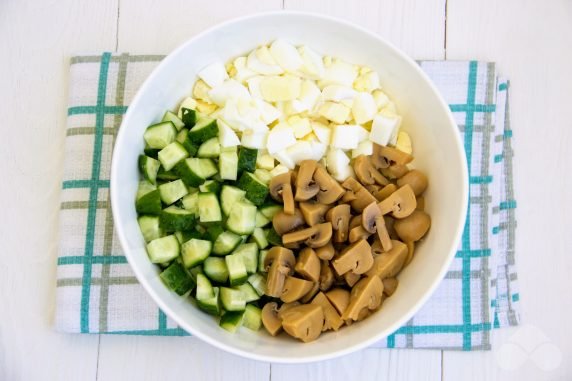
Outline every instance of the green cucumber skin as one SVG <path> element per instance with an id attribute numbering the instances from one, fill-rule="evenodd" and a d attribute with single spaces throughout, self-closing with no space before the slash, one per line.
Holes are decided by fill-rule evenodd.
<path id="1" fill-rule="evenodd" d="M 268 242 L 274 246 L 282 246 L 282 239 L 280 235 L 273 229 L 275 228 L 270 228 L 266 234 Z"/>
<path id="2" fill-rule="evenodd" d="M 180 263 L 175 261 L 160 273 L 160 277 L 163 282 L 169 288 L 174 291 L 179 295 L 183 295 L 190 291 L 196 286 L 195 282 L 191 276 L 187 272 Z"/>
<path id="3" fill-rule="evenodd" d="M 243 172 L 237 184 L 239 188 L 246 191 L 246 198 L 250 201 L 255 205 L 258 206 L 263 204 L 269 192 L 268 187 L 261 183 L 257 181 L 252 173 L 248 172 Z"/>
<path id="4" fill-rule="evenodd" d="M 190 109 L 186 108 L 182 108 L 182 120 L 186 128 L 191 128 L 195 125 L 197 118 L 197 114 L 195 110 Z"/>
<path id="5" fill-rule="evenodd" d="M 224 329 L 231 333 L 235 333 L 242 323 L 243 315 L 243 311 L 227 311 L 221 317 L 219 325 Z"/>
<path id="6" fill-rule="evenodd" d="M 145 179 L 151 183 L 155 185 L 158 171 L 160 167 L 159 161 L 155 159 L 145 155 L 140 155 L 138 160 L 139 168 Z"/>
<path id="7" fill-rule="evenodd" d="M 160 150 L 161 149 L 156 149 L 146 146 L 144 149 L 144 153 L 145 155 L 154 159 L 158 159 L 158 154 Z"/>
<path id="8" fill-rule="evenodd" d="M 207 180 L 195 174 L 188 166 L 186 161 L 182 161 L 175 166 L 174 170 L 176 174 L 180 177 L 187 186 L 194 187 L 198 187 Z"/>
<path id="9" fill-rule="evenodd" d="M 158 149 L 160 150 L 164 148 L 175 140 L 178 131 L 173 123 L 169 121 L 170 122 L 162 122 L 149 126 L 146 130 L 144 134 L 144 139 L 148 147 L 154 149 Z M 160 130 L 161 137 L 158 142 L 156 138 L 156 132 L 153 130 Z M 162 140 L 163 136 L 167 138 L 167 141 Z"/>
<path id="10" fill-rule="evenodd" d="M 136 200 L 136 209 L 137 213 L 142 214 L 147 214 L 158 215 L 161 213 L 162 209 L 160 194 L 159 190 L 153 190 Z"/>
<path id="11" fill-rule="evenodd" d="M 181 214 L 169 213 L 167 208 L 160 213 L 160 226 L 164 231 L 169 232 L 181 231 L 190 230 L 195 226 L 196 219 L 194 215 L 190 213 L 188 214 Z"/>
<path id="12" fill-rule="evenodd" d="M 208 118 L 205 118 L 196 123 L 194 127 L 190 129 L 189 135 L 188 136 L 192 142 L 199 145 L 206 141 L 210 139 L 218 136 L 218 126 L 216 120 Z M 204 124 L 198 124 L 202 122 Z M 208 121 L 205 120 L 208 119 Z"/>
<path id="13" fill-rule="evenodd" d="M 238 160 L 238 171 L 241 172 L 241 171 L 254 172 L 256 168 L 256 161 L 258 153 L 258 150 L 245 147 L 241 147 L 239 151 Z"/>

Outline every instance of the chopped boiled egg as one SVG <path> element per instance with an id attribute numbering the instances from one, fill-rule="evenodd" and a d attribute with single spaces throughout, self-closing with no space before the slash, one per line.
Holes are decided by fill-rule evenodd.
<path id="1" fill-rule="evenodd" d="M 347 119 L 350 115 L 351 109 L 348 107 L 342 104 L 328 101 L 323 103 L 318 110 L 318 114 L 335 123 L 339 124 L 343 124 Z"/>
<path id="2" fill-rule="evenodd" d="M 196 109 L 197 104 L 196 100 L 190 97 L 187 97 L 181 102 L 178 111 L 178 117 L 181 118 L 182 118 L 182 110 L 183 108 L 192 109 L 192 110 Z"/>
<path id="3" fill-rule="evenodd" d="M 280 164 L 289 169 L 294 169 L 295 165 L 296 165 L 289 154 L 288 154 L 286 149 L 283 149 L 283 150 L 275 152 L 271 154 L 274 158 L 280 162 Z"/>
<path id="4" fill-rule="evenodd" d="M 332 127 L 331 147 L 337 148 L 345 150 L 358 148 L 357 147 L 359 143 L 358 136 L 358 129 L 362 127 L 354 125 L 336 125 Z"/>
<path id="5" fill-rule="evenodd" d="M 376 90 L 371 93 L 378 109 L 379 110 L 386 106 L 390 101 L 388 96 L 381 90 Z"/>
<path id="6" fill-rule="evenodd" d="M 302 59 L 303 63 L 299 70 L 304 77 L 315 80 L 321 79 L 323 77 L 325 70 L 322 58 L 320 55 L 308 47 L 306 46 L 302 46 L 297 49 Z"/>
<path id="7" fill-rule="evenodd" d="M 368 156 L 373 154 L 373 142 L 369 140 L 365 140 L 359 143 L 357 148 L 352 150 L 352 158 L 355 158 L 361 155 L 365 155 Z"/>
<path id="8" fill-rule="evenodd" d="M 304 160 L 308 160 L 313 158 L 312 146 L 310 142 L 303 140 L 298 140 L 296 143 L 286 149 L 286 153 L 297 166 L 300 162 Z"/>
<path id="9" fill-rule="evenodd" d="M 323 78 L 319 82 L 319 87 L 324 87 L 328 85 L 335 84 L 343 85 L 351 88 L 358 74 L 358 70 L 356 66 L 347 62 L 337 59 L 333 60 L 331 64 L 326 66 Z"/>
<path id="10" fill-rule="evenodd" d="M 201 113 L 204 114 L 209 115 L 214 112 L 218 108 L 217 105 L 200 100 L 197 100 L 196 110 Z"/>
<path id="11" fill-rule="evenodd" d="M 412 144 L 410 136 L 405 132 L 400 130 L 397 136 L 395 147 L 399 150 L 409 154 L 412 154 Z"/>
<path id="12" fill-rule="evenodd" d="M 311 121 L 311 126 L 314 133 L 317 137 L 320 142 L 329 145 L 331 140 L 331 131 L 330 127 L 322 123 L 315 121 Z"/>
<path id="13" fill-rule="evenodd" d="M 347 178 L 351 177 L 355 177 L 355 173 L 351 165 L 347 165 L 342 167 L 336 173 L 332 173 L 332 177 L 335 179 L 339 182 L 344 182 Z"/>
<path id="14" fill-rule="evenodd" d="M 356 95 L 352 107 L 352 113 L 354 121 L 358 124 L 363 124 L 372 120 L 375 115 L 377 111 L 377 107 L 375 101 L 373 97 L 370 93 L 365 92 L 361 92 Z"/>
<path id="15" fill-rule="evenodd" d="M 380 111 L 387 111 L 392 113 L 397 114 L 397 109 L 395 103 L 391 101 L 389 101 L 385 106 L 380 109 Z"/>
<path id="16" fill-rule="evenodd" d="M 247 68 L 259 74 L 266 75 L 278 75 L 284 73 L 284 69 L 279 65 L 276 62 L 270 53 L 267 46 L 261 46 L 261 47 L 253 51 L 248 55 L 247 60 Z"/>
<path id="17" fill-rule="evenodd" d="M 336 174 L 337 173 L 348 165 L 349 165 L 350 161 L 349 157 L 340 149 L 330 148 L 327 153 L 326 157 L 327 167 L 328 171 L 332 174 Z"/>
<path id="18" fill-rule="evenodd" d="M 284 123 L 280 123 L 271 130 L 268 135 L 266 148 L 271 155 L 273 155 L 277 152 L 282 151 L 292 145 L 296 143 L 296 139 L 294 133 L 292 129 L 288 127 L 284 127 Z"/>
<path id="19" fill-rule="evenodd" d="M 328 145 L 320 142 L 318 141 L 310 141 L 312 152 L 312 159 L 318 161 L 325 155 L 328 147 Z"/>
<path id="20" fill-rule="evenodd" d="M 234 131 L 222 120 L 218 118 L 217 123 L 219 130 L 219 134 L 218 136 L 221 147 L 232 147 L 240 145 L 240 140 Z"/>
<path id="21" fill-rule="evenodd" d="M 369 71 L 361 74 L 357 77 L 353 84 L 353 88 L 358 91 L 371 93 L 373 91 L 379 88 L 380 86 L 379 76 L 377 72 L 373 71 Z"/>
<path id="22" fill-rule="evenodd" d="M 237 81 L 233 79 L 228 79 L 220 85 L 210 90 L 208 94 L 213 103 L 223 108 L 228 99 L 238 100 L 241 99 L 250 99 L 251 97 L 249 92 L 247 88 Z"/>
<path id="23" fill-rule="evenodd" d="M 268 130 L 266 124 L 260 120 L 260 112 L 249 100 L 240 100 L 229 99 L 226 103 L 220 114 L 220 118 L 224 120 L 231 128 L 238 131 L 242 131 L 246 129 L 253 129 L 259 131 L 264 131 Z"/>
<path id="24" fill-rule="evenodd" d="M 284 110 L 287 115 L 299 114 L 308 111 L 312 111 L 319 100 L 321 95 L 321 93 L 319 89 L 313 81 L 308 80 L 304 80 L 301 85 L 300 94 L 298 98 L 284 103 Z"/>
<path id="25" fill-rule="evenodd" d="M 260 83 L 260 91 L 263 99 L 270 102 L 285 101 L 293 100 L 299 97 L 301 90 L 301 80 L 299 77 L 291 76 L 267 76 L 262 79 Z"/>
<path id="26" fill-rule="evenodd" d="M 268 132 L 264 132 L 256 131 L 250 129 L 243 131 L 241 139 L 241 145 L 245 147 L 250 148 L 262 149 L 266 147 L 267 142 Z"/>
<path id="27" fill-rule="evenodd" d="M 254 98 L 254 103 L 260 113 L 260 118 L 266 125 L 270 124 L 276 120 L 280 117 L 280 112 L 277 108 L 266 102 L 261 99 Z"/>
<path id="28" fill-rule="evenodd" d="M 287 72 L 294 72 L 300 68 L 303 64 L 303 60 L 295 46 L 283 40 L 278 39 L 273 42 L 270 47 L 270 52 L 275 61 Z"/>
<path id="29" fill-rule="evenodd" d="M 374 118 L 372 126 L 370 133 L 370 140 L 378 144 L 386 146 L 393 140 L 396 139 L 397 135 L 401 122 L 401 116 L 386 111 L 382 111 L 377 115 Z"/>
<path id="30" fill-rule="evenodd" d="M 251 96 L 254 98 L 262 99 L 263 97 L 260 89 L 260 85 L 263 80 L 264 80 L 265 76 L 260 75 L 256 75 L 246 80 L 246 83 Z"/>
<path id="31" fill-rule="evenodd" d="M 211 90 L 211 87 L 201 79 L 200 79 L 195 82 L 195 84 L 193 88 L 193 94 L 194 98 L 208 102 L 212 102 L 209 95 L 209 91 Z"/>
<path id="32" fill-rule="evenodd" d="M 261 151 L 257 156 L 256 165 L 257 167 L 262 169 L 271 170 L 275 167 L 275 161 L 273 157 L 269 154 L 267 153 L 261 154 Z"/>
<path id="33" fill-rule="evenodd" d="M 322 99 L 325 101 L 331 101 L 340 102 L 346 100 L 352 100 L 356 95 L 356 91 L 350 87 L 345 86 L 341 85 L 329 85 L 324 87 L 322 91 Z"/>
<path id="34" fill-rule="evenodd" d="M 219 86 L 229 77 L 226 70 L 224 65 L 220 62 L 215 62 L 203 68 L 198 74 L 198 77 L 202 79 L 206 84 L 212 88 Z"/>
<path id="35" fill-rule="evenodd" d="M 293 116 L 287 119 L 288 123 L 292 128 L 294 132 L 295 138 L 299 139 L 303 137 L 312 132 L 312 128 L 310 122 L 308 118 L 302 118 L 298 116 Z"/>
<path id="36" fill-rule="evenodd" d="M 270 174 L 274 177 L 279 175 L 283 173 L 285 173 L 289 171 L 289 168 L 281 164 L 278 164 L 278 165 L 271 170 L 270 169 Z"/>
<path id="37" fill-rule="evenodd" d="M 235 71 L 234 75 L 229 74 L 232 78 L 242 83 L 246 82 L 249 79 L 259 74 L 251 70 L 247 66 L 247 57 L 237 57 L 233 62 L 233 66 Z"/>

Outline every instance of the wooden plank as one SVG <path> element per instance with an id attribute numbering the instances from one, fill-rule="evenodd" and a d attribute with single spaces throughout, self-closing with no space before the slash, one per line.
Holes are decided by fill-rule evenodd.
<path id="1" fill-rule="evenodd" d="M 189 337 L 145 337 L 123 336 L 102 336 L 102 343 L 99 362 L 98 379 L 103 380 L 119 379 L 124 380 L 182 380 L 186 379 L 197 380 L 233 380 L 268 381 L 270 374 L 270 364 L 244 359 L 217 349 L 195 338 Z"/>
<path id="2" fill-rule="evenodd" d="M 117 1 L 95 2 L 80 2 L 73 0 L 43 2 L 29 1 L 3 1 L 0 7 L 0 49 L 3 53 L 0 66 L 0 112 L 3 128 L 2 148 L 0 152 L 0 164 L 5 183 L 0 189 L 0 206 L 3 216 L 10 218 L 1 226 L 2 248 L 0 252 L 0 299 L 2 314 L 0 321 L 0 380 L 31 379 L 95 379 L 97 359 L 98 339 L 96 335 L 61 335 L 52 331 L 55 291 L 55 269 L 58 233 L 58 219 L 68 82 L 68 60 L 71 54 L 90 49 L 95 51 L 114 48 L 117 7 Z"/>
<path id="3" fill-rule="evenodd" d="M 289 10 L 298 10 L 331 15 L 354 23 L 379 34 L 416 59 L 444 59 L 444 52 L 445 0 L 430 0 L 426 1 L 404 0 L 369 0 L 356 2 L 351 0 L 285 0 L 285 8 Z"/>
<path id="4" fill-rule="evenodd" d="M 511 122 L 514 130 L 513 147 L 515 151 L 515 189 L 518 206 L 516 210 L 518 223 L 516 247 L 523 320 L 544 334 L 556 350 L 549 358 L 557 359 L 558 354 L 568 359 L 572 353 L 572 331 L 568 329 L 572 306 L 562 299 L 568 297 L 564 290 L 569 281 L 572 259 L 566 249 L 572 247 L 572 237 L 569 232 L 572 212 L 567 191 L 572 184 L 568 173 L 572 173 L 572 164 L 568 148 L 572 142 L 572 128 L 567 111 L 570 107 L 572 82 L 572 53 L 570 49 L 572 45 L 572 2 L 565 0 L 542 2 L 531 0 L 482 1 L 460 0 L 448 0 L 447 55 L 449 59 L 476 59 L 496 61 L 501 71 L 511 79 Z M 462 353 L 446 352 L 444 358 L 444 380 L 455 380 L 462 377 L 476 380 L 489 379 L 568 379 L 572 373 L 572 363 L 563 361 L 554 370 L 546 371 L 534 364 L 533 357 L 538 361 L 545 351 L 533 342 L 532 335 L 520 333 L 531 346 L 526 350 L 530 357 L 517 369 L 510 371 L 503 370 L 519 355 L 515 353 L 498 363 L 495 351 L 484 353 Z M 514 340 L 515 330 L 495 333 L 493 345 L 498 350 L 507 350 L 506 343 Z M 538 199 L 544 195 L 546 202 L 539 204 Z M 538 174 L 538 178 L 532 178 L 530 174 Z"/>

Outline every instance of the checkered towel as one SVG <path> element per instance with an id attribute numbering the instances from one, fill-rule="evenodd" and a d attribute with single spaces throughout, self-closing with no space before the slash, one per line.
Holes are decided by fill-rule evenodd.
<path id="1" fill-rule="evenodd" d="M 72 57 L 66 145 L 66 155 L 60 214 L 61 234 L 57 276 L 57 311 L 55 321 L 56 329 L 63 332 L 156 335 L 183 335 L 187 334 L 160 311 L 136 280 L 123 254 L 114 231 L 109 199 L 109 182 L 111 155 L 115 136 L 127 107 L 140 85 L 164 56 L 103 53 L 99 55 Z M 512 154 L 508 107 L 508 81 L 498 77 L 494 63 L 474 62 L 436 62 L 424 61 L 419 64 L 433 80 L 448 102 L 458 124 L 470 172 L 470 196 L 469 211 L 462 240 L 447 276 L 432 297 L 411 321 L 376 346 L 394 348 L 430 348 L 470 350 L 491 348 L 491 329 L 518 324 L 519 319 L 514 250 L 515 210 L 512 182 Z"/>

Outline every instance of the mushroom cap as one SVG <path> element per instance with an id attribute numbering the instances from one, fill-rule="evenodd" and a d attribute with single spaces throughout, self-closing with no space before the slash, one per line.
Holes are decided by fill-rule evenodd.
<path id="1" fill-rule="evenodd" d="M 302 303 L 306 303 L 310 302 L 315 295 L 319 292 L 319 282 L 314 282 L 310 291 L 300 299 L 301 304 Z"/>
<path id="2" fill-rule="evenodd" d="M 390 251 L 382 253 L 374 258 L 373 264 L 370 269 L 366 273 L 366 275 L 371 277 L 376 275 L 382 279 L 395 276 L 402 270 L 408 251 L 407 247 L 402 241 L 392 240 L 393 247 Z"/>
<path id="3" fill-rule="evenodd" d="M 356 198 L 355 200 L 351 201 L 351 207 L 359 213 L 361 213 L 365 207 L 371 203 L 377 201 L 375 197 L 360 183 L 355 179 L 350 177 L 341 184 L 344 189 L 351 190 L 355 194 Z"/>
<path id="4" fill-rule="evenodd" d="M 350 303 L 342 315 L 342 320 L 353 320 L 355 321 L 363 319 L 367 314 L 366 312 L 362 312 L 362 310 L 374 310 L 380 306 L 382 301 L 383 284 L 380 278 L 376 276 L 367 276 L 359 281 L 352 289 L 350 293 Z"/>
<path id="5" fill-rule="evenodd" d="M 317 195 L 320 190 L 319 185 L 315 181 L 313 177 L 315 170 L 317 166 L 317 162 L 313 160 L 305 160 L 300 163 L 298 172 L 295 183 L 296 187 L 296 191 L 295 198 L 296 201 L 303 201 L 308 200 Z"/>
<path id="6" fill-rule="evenodd" d="M 268 302 L 263 306 L 261 315 L 262 323 L 270 335 L 275 336 L 280 332 L 282 328 L 282 324 L 281 320 L 278 316 L 278 306 L 276 302 Z"/>
<path id="7" fill-rule="evenodd" d="M 425 198 L 423 196 L 419 196 L 418 198 L 417 196 L 417 203 L 416 210 L 419 210 L 424 211 L 425 207 Z"/>
<path id="8" fill-rule="evenodd" d="M 398 179 L 402 177 L 407 173 L 408 173 L 409 169 L 406 165 L 400 164 L 392 164 L 387 168 L 381 169 L 382 174 L 388 178 L 393 180 Z"/>
<path id="9" fill-rule="evenodd" d="M 415 196 L 411 187 L 408 183 L 394 192 L 388 197 L 377 204 L 384 215 L 391 212 L 395 218 L 404 218 L 410 215 L 415 210 L 416 204 Z"/>
<path id="10" fill-rule="evenodd" d="M 282 236 L 283 243 L 286 244 L 301 242 L 304 242 L 308 247 L 315 248 L 323 246 L 331 239 L 332 233 L 332 226 L 330 222 L 320 224 L 304 229 L 289 233 Z"/>
<path id="11" fill-rule="evenodd" d="M 371 251 L 371 247 L 365 239 L 361 239 L 347 247 L 341 252 L 340 256 L 332 261 L 332 265 L 338 274 L 342 275 L 349 271 L 353 272 L 356 274 L 362 274 L 367 272 L 371 267 L 373 265 L 374 261 Z"/>
<path id="12" fill-rule="evenodd" d="M 319 280 L 321 264 L 320 265 L 320 260 L 315 251 L 311 248 L 306 247 L 300 251 L 294 270 L 305 278 L 313 282 L 317 282 Z"/>
<path id="13" fill-rule="evenodd" d="M 345 192 L 343 188 L 322 166 L 318 166 L 314 173 L 314 180 L 319 186 L 319 191 L 317 195 L 317 201 L 322 204 L 327 204 L 327 205 L 335 203 L 339 199 L 340 199 Z"/>
<path id="14" fill-rule="evenodd" d="M 283 202 L 283 188 L 287 185 L 291 185 L 291 180 L 292 176 L 290 171 L 283 173 L 273 177 L 272 178 L 269 184 L 269 192 L 271 196 L 275 201 L 279 202 Z"/>
<path id="15" fill-rule="evenodd" d="M 361 275 L 356 274 L 351 271 L 344 273 L 344 279 L 347 284 L 349 287 L 353 287 L 360 279 L 361 277 Z"/>
<path id="16" fill-rule="evenodd" d="M 408 249 L 408 253 L 405 261 L 404 266 L 405 267 L 410 263 L 413 258 L 415 249 L 415 243 L 412 241 L 406 242 L 406 244 Z"/>
<path id="17" fill-rule="evenodd" d="M 329 290 L 332 286 L 334 282 L 335 278 L 334 273 L 332 270 L 328 261 L 322 261 L 321 266 L 319 281 L 319 288 L 321 291 L 325 291 Z"/>
<path id="18" fill-rule="evenodd" d="M 363 239 L 367 240 L 372 233 L 370 233 L 366 230 L 362 227 L 364 226 L 359 225 L 351 229 L 348 235 L 348 239 L 349 243 L 353 243 Z"/>
<path id="19" fill-rule="evenodd" d="M 282 315 L 282 324 L 283 328 L 288 334 L 305 342 L 309 342 L 318 338 L 322 331 L 324 320 L 323 308 L 319 305 L 315 304 L 305 304 L 291 308 Z"/>
<path id="20" fill-rule="evenodd" d="M 410 215 L 405 218 L 397 220 L 394 224 L 394 227 L 398 235 L 404 242 L 417 241 L 425 235 L 429 229 L 431 224 L 431 220 L 429 215 L 423 211 L 415 210 Z"/>
<path id="21" fill-rule="evenodd" d="M 381 210 L 378 207 L 376 202 L 373 202 L 363 209 L 362 216 L 362 225 L 364 229 L 368 232 L 373 234 L 377 231 L 376 226 L 376 221 L 377 217 L 382 216 Z"/>
<path id="22" fill-rule="evenodd" d="M 401 165 L 405 165 L 409 163 L 413 160 L 413 156 L 396 148 L 388 146 L 379 146 L 377 154 L 385 158 L 388 162 L 397 164 Z"/>
<path id="23" fill-rule="evenodd" d="M 266 294 L 269 296 L 281 297 L 286 277 L 292 273 L 295 265 L 295 258 L 292 251 L 283 247 L 277 246 L 273 246 L 268 252 L 263 262 L 264 268 L 268 269 L 267 284 Z"/>
<path id="24" fill-rule="evenodd" d="M 335 233 L 334 236 L 334 242 L 345 242 L 348 237 L 349 222 L 351 214 L 350 213 L 350 205 L 346 204 L 339 204 L 329 210 L 326 214 L 326 220 L 330 222 Z"/>
<path id="25" fill-rule="evenodd" d="M 331 303 L 336 309 L 340 315 L 344 313 L 348 306 L 350 302 L 350 292 L 345 289 L 339 288 L 335 288 L 325 293 L 325 295 Z"/>
<path id="26" fill-rule="evenodd" d="M 295 209 L 293 214 L 286 214 L 283 210 L 275 214 L 272 220 L 273 227 L 276 232 L 280 235 L 284 235 L 286 233 L 291 231 L 304 225 L 305 221 L 303 215 L 299 209 Z"/>
<path id="27" fill-rule="evenodd" d="M 374 194 L 374 196 L 378 201 L 382 201 L 388 197 L 394 192 L 398 189 L 396 185 L 392 183 L 390 183 Z"/>
<path id="28" fill-rule="evenodd" d="M 280 297 L 283 302 L 288 303 L 296 301 L 300 299 L 312 289 L 313 283 L 310 281 L 298 278 L 292 276 L 288 276 L 285 280 L 281 296 Z"/>
<path id="29" fill-rule="evenodd" d="M 400 187 L 406 184 L 409 184 L 417 197 L 421 195 L 426 189 L 428 185 L 428 180 L 426 175 L 422 172 L 418 170 L 414 169 L 408 172 L 401 177 L 397 181 L 397 185 Z"/>
<path id="30" fill-rule="evenodd" d="M 306 222 L 309 226 L 313 226 L 319 223 L 324 223 L 326 213 L 332 206 L 323 204 L 311 202 L 299 202 L 299 208 Z"/>
<path id="31" fill-rule="evenodd" d="M 325 245 L 315 249 L 316 253 L 319 259 L 324 260 L 330 260 L 334 257 L 335 253 L 335 249 L 331 241 Z"/>
<path id="32" fill-rule="evenodd" d="M 382 146 L 375 143 L 373 145 L 373 151 L 371 157 L 372 164 L 373 164 L 375 168 L 379 170 L 380 169 L 389 167 L 390 163 L 389 159 L 385 157 L 382 153 Z"/>
<path id="33" fill-rule="evenodd" d="M 374 184 L 385 185 L 389 184 L 389 182 L 373 165 L 370 156 L 361 155 L 354 159 L 353 168 L 356 175 L 359 181 L 364 185 L 370 185 Z"/>
<path id="34" fill-rule="evenodd" d="M 332 304 L 323 292 L 318 292 L 311 302 L 311 304 L 316 304 L 321 306 L 323 310 L 324 314 L 324 323 L 322 331 L 332 329 L 336 332 L 344 323 L 335 307 Z"/>
<path id="35" fill-rule="evenodd" d="M 284 313 L 288 311 L 290 309 L 301 304 L 300 302 L 296 301 L 292 302 L 283 303 L 278 310 L 277 317 L 281 320 Z"/>
<path id="36" fill-rule="evenodd" d="M 385 278 L 382 280 L 384 288 L 383 291 L 388 297 L 392 295 L 394 293 L 398 286 L 398 282 L 397 278 L 393 277 L 389 278 Z"/>

